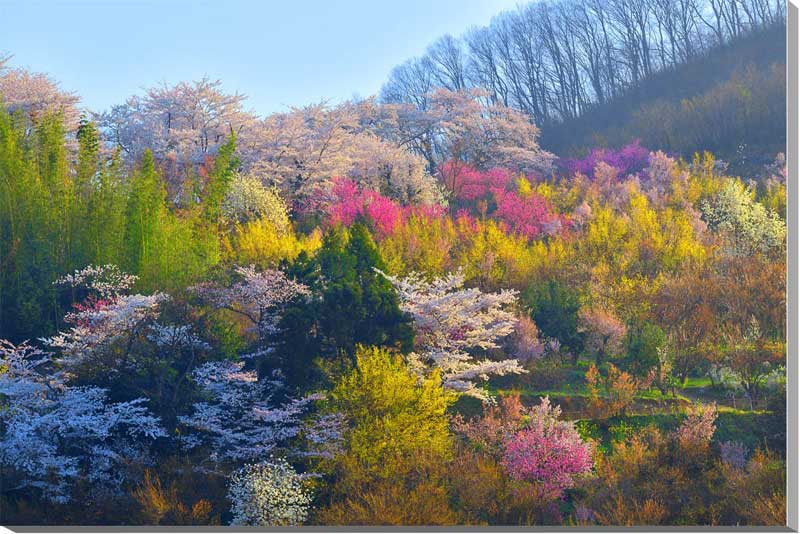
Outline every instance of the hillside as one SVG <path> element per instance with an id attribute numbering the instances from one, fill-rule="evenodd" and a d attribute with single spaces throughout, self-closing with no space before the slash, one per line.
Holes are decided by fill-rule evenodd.
<path id="1" fill-rule="evenodd" d="M 639 138 L 643 145 L 688 156 L 699 150 L 709 150 L 731 164 L 731 171 L 743 174 L 761 167 L 775 153 L 785 151 L 785 25 L 748 35 L 711 51 L 702 57 L 682 66 L 655 74 L 623 96 L 604 104 L 595 105 L 578 118 L 543 128 L 541 142 L 543 147 L 559 155 L 576 155 L 592 146 L 620 146 Z"/>

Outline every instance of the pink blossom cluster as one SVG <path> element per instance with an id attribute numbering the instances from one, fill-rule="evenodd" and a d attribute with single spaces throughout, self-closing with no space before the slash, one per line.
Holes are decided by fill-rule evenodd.
<path id="1" fill-rule="evenodd" d="M 528 426 L 517 433 L 507 441 L 503 461 L 505 468 L 513 478 L 535 484 L 545 498 L 552 499 L 561 498 L 565 489 L 572 487 L 576 476 L 590 472 L 593 465 L 592 455 L 593 451 L 591 443 L 583 442 L 573 423 L 559 420 L 560 408 L 550 404 L 549 398 L 545 397 L 538 406 L 532 409 Z"/>
<path id="2" fill-rule="evenodd" d="M 534 238 L 544 233 L 549 234 L 557 233 L 566 226 L 567 220 L 552 212 L 545 199 L 535 193 L 522 195 L 515 191 L 512 173 L 508 169 L 497 168 L 481 171 L 473 167 L 449 160 L 441 167 L 440 176 L 456 200 L 470 202 L 494 199 L 497 208 L 490 215 L 502 222 L 513 232 L 523 235 L 528 238 Z M 468 210 L 461 208 L 456 217 L 471 223 L 472 219 Z M 480 211 L 485 215 L 486 204 Z"/>
<path id="3" fill-rule="evenodd" d="M 515 192 L 498 189 L 493 190 L 497 205 L 494 217 L 508 226 L 511 231 L 523 235 L 529 239 L 537 237 L 542 234 L 556 234 L 566 225 L 566 219 L 551 211 L 545 199 L 534 193 L 527 196 L 521 196 Z"/>
<path id="4" fill-rule="evenodd" d="M 494 190 L 506 188 L 511 180 L 511 175 L 508 170 L 500 168 L 493 168 L 483 172 L 473 167 L 460 162 L 450 160 L 441 166 L 440 175 L 443 181 L 453 194 L 454 198 L 459 200 L 470 201 L 486 197 Z"/>
<path id="5" fill-rule="evenodd" d="M 332 193 L 332 200 L 326 209 L 331 223 L 349 226 L 360 216 L 365 216 L 373 222 L 380 235 L 389 235 L 411 215 L 433 218 L 443 216 L 445 209 L 439 204 L 427 204 L 416 206 L 403 206 L 378 192 L 372 190 L 359 188 L 357 184 L 351 180 L 344 178 L 335 178 Z"/>
<path id="6" fill-rule="evenodd" d="M 685 449 L 690 450 L 702 449 L 708 447 L 711 440 L 716 429 L 715 423 L 717 416 L 717 408 L 715 403 L 707 405 L 701 405 L 697 407 L 694 413 L 690 414 L 677 430 L 676 435 L 678 441 Z"/>

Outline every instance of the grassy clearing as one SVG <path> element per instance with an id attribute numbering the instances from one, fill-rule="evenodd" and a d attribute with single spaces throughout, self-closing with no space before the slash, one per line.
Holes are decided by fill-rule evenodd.
<path id="1" fill-rule="evenodd" d="M 674 431 L 686 417 L 692 405 L 698 402 L 708 403 L 716 401 L 718 408 L 715 439 L 719 441 L 740 441 L 751 451 L 761 447 L 781 451 L 785 450 L 785 430 L 782 417 L 767 410 L 749 410 L 743 401 L 738 401 L 735 409 L 725 391 L 714 388 L 708 377 L 689 377 L 674 398 L 670 393 L 664 394 L 656 388 L 637 393 L 633 404 L 624 416 L 616 416 L 603 419 L 591 419 L 586 412 L 590 394 L 584 379 L 585 365 L 579 365 L 545 369 L 544 376 L 535 376 L 536 370 L 527 375 L 506 377 L 492 381 L 489 392 L 496 397 L 518 392 L 522 402 L 527 405 L 538 403 L 540 398 L 547 396 L 561 407 L 564 418 L 576 420 L 579 428 L 584 435 L 597 441 L 599 447 L 608 450 L 614 441 L 621 440 L 635 430 L 650 426 L 654 426 L 665 432 Z M 481 410 L 481 403 L 473 399 L 460 401 L 453 409 L 467 417 L 478 415 Z"/>

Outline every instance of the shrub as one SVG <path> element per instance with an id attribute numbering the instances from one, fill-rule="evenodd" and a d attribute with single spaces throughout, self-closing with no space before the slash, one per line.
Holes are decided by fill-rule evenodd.
<path id="1" fill-rule="evenodd" d="M 506 444 L 503 464 L 511 476 L 516 479 L 534 483 L 536 491 L 545 499 L 555 499 L 561 497 L 565 489 L 572 487 L 576 476 L 589 473 L 592 468 L 592 444 L 583 442 L 573 422 L 559 421 L 560 407 L 550 405 L 549 398 L 545 397 L 540 404 L 532 409 L 526 427 L 514 435 Z"/>
<path id="2" fill-rule="evenodd" d="M 228 497 L 232 504 L 231 511 L 233 515 L 231 525 L 258 526 L 293 526 L 302 524 L 308 516 L 312 498 L 302 477 L 295 472 L 285 459 L 270 460 L 262 463 L 246 465 L 231 475 Z"/>

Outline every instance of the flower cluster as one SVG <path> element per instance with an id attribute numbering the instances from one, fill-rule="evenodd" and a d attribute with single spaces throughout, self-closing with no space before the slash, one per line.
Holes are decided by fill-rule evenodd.
<path id="1" fill-rule="evenodd" d="M 517 292 L 513 290 L 504 290 L 498 293 L 485 293 L 477 288 L 464 288 L 465 276 L 460 271 L 428 282 L 414 272 L 405 278 L 386 276 L 397 291 L 401 301 L 401 309 L 411 315 L 415 323 L 416 337 L 416 352 L 408 356 L 412 366 L 419 372 L 424 373 L 432 368 L 440 369 L 444 385 L 449 389 L 484 398 L 486 393 L 476 387 L 475 380 L 486 380 L 491 375 L 500 375 L 525 372 L 516 359 L 476 361 L 472 355 L 475 350 L 486 350 L 499 348 L 498 341 L 513 333 L 517 322 L 513 309 L 517 301 Z"/>
<path id="2" fill-rule="evenodd" d="M 130 295 L 120 296 L 111 301 L 86 301 L 90 304 L 82 306 L 65 317 L 65 321 L 74 325 L 70 330 L 42 340 L 47 345 L 61 351 L 60 363 L 67 369 L 73 368 L 85 362 L 100 353 L 115 341 L 135 335 L 143 326 L 156 317 L 160 304 L 168 300 L 169 296 L 161 292 L 150 295 Z"/>
<path id="3" fill-rule="evenodd" d="M 638 140 L 617 150 L 600 148 L 594 148 L 583 158 L 562 160 L 561 166 L 571 174 L 579 173 L 593 178 L 597 165 L 602 163 L 615 168 L 622 174 L 634 174 L 644 169 L 649 163 L 650 154 L 648 150 L 641 146 Z"/>
<path id="4" fill-rule="evenodd" d="M 445 209 L 439 204 L 422 204 L 415 206 L 402 206 L 398 202 L 375 191 L 359 187 L 354 181 L 344 178 L 335 178 L 333 184 L 329 198 L 317 201 L 316 206 L 326 212 L 331 224 L 351 225 L 356 219 L 363 216 L 371 220 L 379 234 L 383 236 L 390 234 L 404 221 L 413 214 L 419 214 L 431 216 L 441 216 Z"/>
<path id="5" fill-rule="evenodd" d="M 152 440 L 165 434 L 157 418 L 150 414 L 144 404 L 147 399 L 141 398 L 126 402 L 109 403 L 106 389 L 95 387 L 73 387 L 66 384 L 63 375 L 56 371 L 51 355 L 27 344 L 16 346 L 4 340 L 0 340 L 0 387 L 0 396 L 8 406 L 0 412 L 0 463 L 23 473 L 22 487 L 39 488 L 45 497 L 56 502 L 67 502 L 70 498 L 70 487 L 79 479 L 86 478 L 98 487 L 116 489 L 123 480 L 122 467 L 125 461 L 143 453 L 142 447 Z"/>
<path id="6" fill-rule="evenodd" d="M 280 443 L 300 433 L 300 415 L 319 397 L 312 395 L 296 400 L 290 400 L 281 406 L 274 404 L 273 397 L 284 385 L 278 380 L 259 380 L 256 372 L 244 370 L 244 362 L 218 361 L 204 364 L 193 371 L 193 379 L 200 387 L 205 397 L 203 401 L 195 403 L 191 415 L 179 417 L 179 421 L 193 432 L 186 437 L 184 445 L 189 449 L 201 444 L 207 444 L 212 451 L 210 459 L 214 462 L 226 460 L 242 461 L 256 459 L 270 453 Z"/>
<path id="7" fill-rule="evenodd" d="M 266 462 L 246 465 L 231 476 L 228 497 L 232 504 L 232 525 L 253 526 L 293 526 L 301 524 L 306 520 L 312 500 L 311 493 L 307 488 L 303 477 L 295 472 L 284 458 L 276 459 L 271 458 Z"/>
<path id="8" fill-rule="evenodd" d="M 262 180 L 251 174 L 245 175 L 237 174 L 230 185 L 222 204 L 223 215 L 227 220 L 238 223 L 243 223 L 254 220 L 265 218 L 271 223 L 279 235 L 285 235 L 289 230 L 290 225 L 288 208 L 276 188 L 268 188 L 264 186 Z"/>
<path id="9" fill-rule="evenodd" d="M 564 225 L 564 220 L 556 214 L 552 213 L 544 198 L 534 193 L 524 196 L 512 191 L 498 190 L 493 191 L 497 204 L 497 208 L 493 215 L 499 220 L 507 224 L 512 232 L 523 235 L 529 239 L 537 237 L 543 233 L 550 234 L 558 233 Z"/>
<path id="10" fill-rule="evenodd" d="M 538 406 L 532 408 L 527 427 L 516 434 L 507 442 L 503 464 L 512 478 L 533 483 L 544 498 L 553 499 L 561 497 L 565 489 L 572 487 L 576 476 L 589 473 L 593 465 L 591 444 L 583 442 L 573 423 L 559 420 L 560 407 L 551 405 L 549 399 L 545 397 Z"/>
<path id="11" fill-rule="evenodd" d="M 754 196 L 751 188 L 736 180 L 728 180 L 723 188 L 712 202 L 704 201 L 701 205 L 702 214 L 710 229 L 720 233 L 727 239 L 729 252 L 734 255 L 743 256 L 759 253 L 769 254 L 784 251 L 786 243 L 786 224 L 777 213 L 767 209 L 760 203 L 753 200 Z"/>
<path id="12" fill-rule="evenodd" d="M 699 405 L 694 412 L 688 416 L 676 431 L 676 437 L 679 444 L 686 450 L 693 450 L 706 449 L 710 442 L 716 429 L 715 423 L 717 416 L 717 409 L 716 404 Z"/>
<path id="13" fill-rule="evenodd" d="M 99 266 L 91 265 L 57 279 L 54 284 L 77 288 L 81 287 L 87 289 L 95 298 L 103 300 L 113 300 L 128 292 L 137 280 L 137 276 L 121 272 L 117 265 L 110 264 Z"/>

